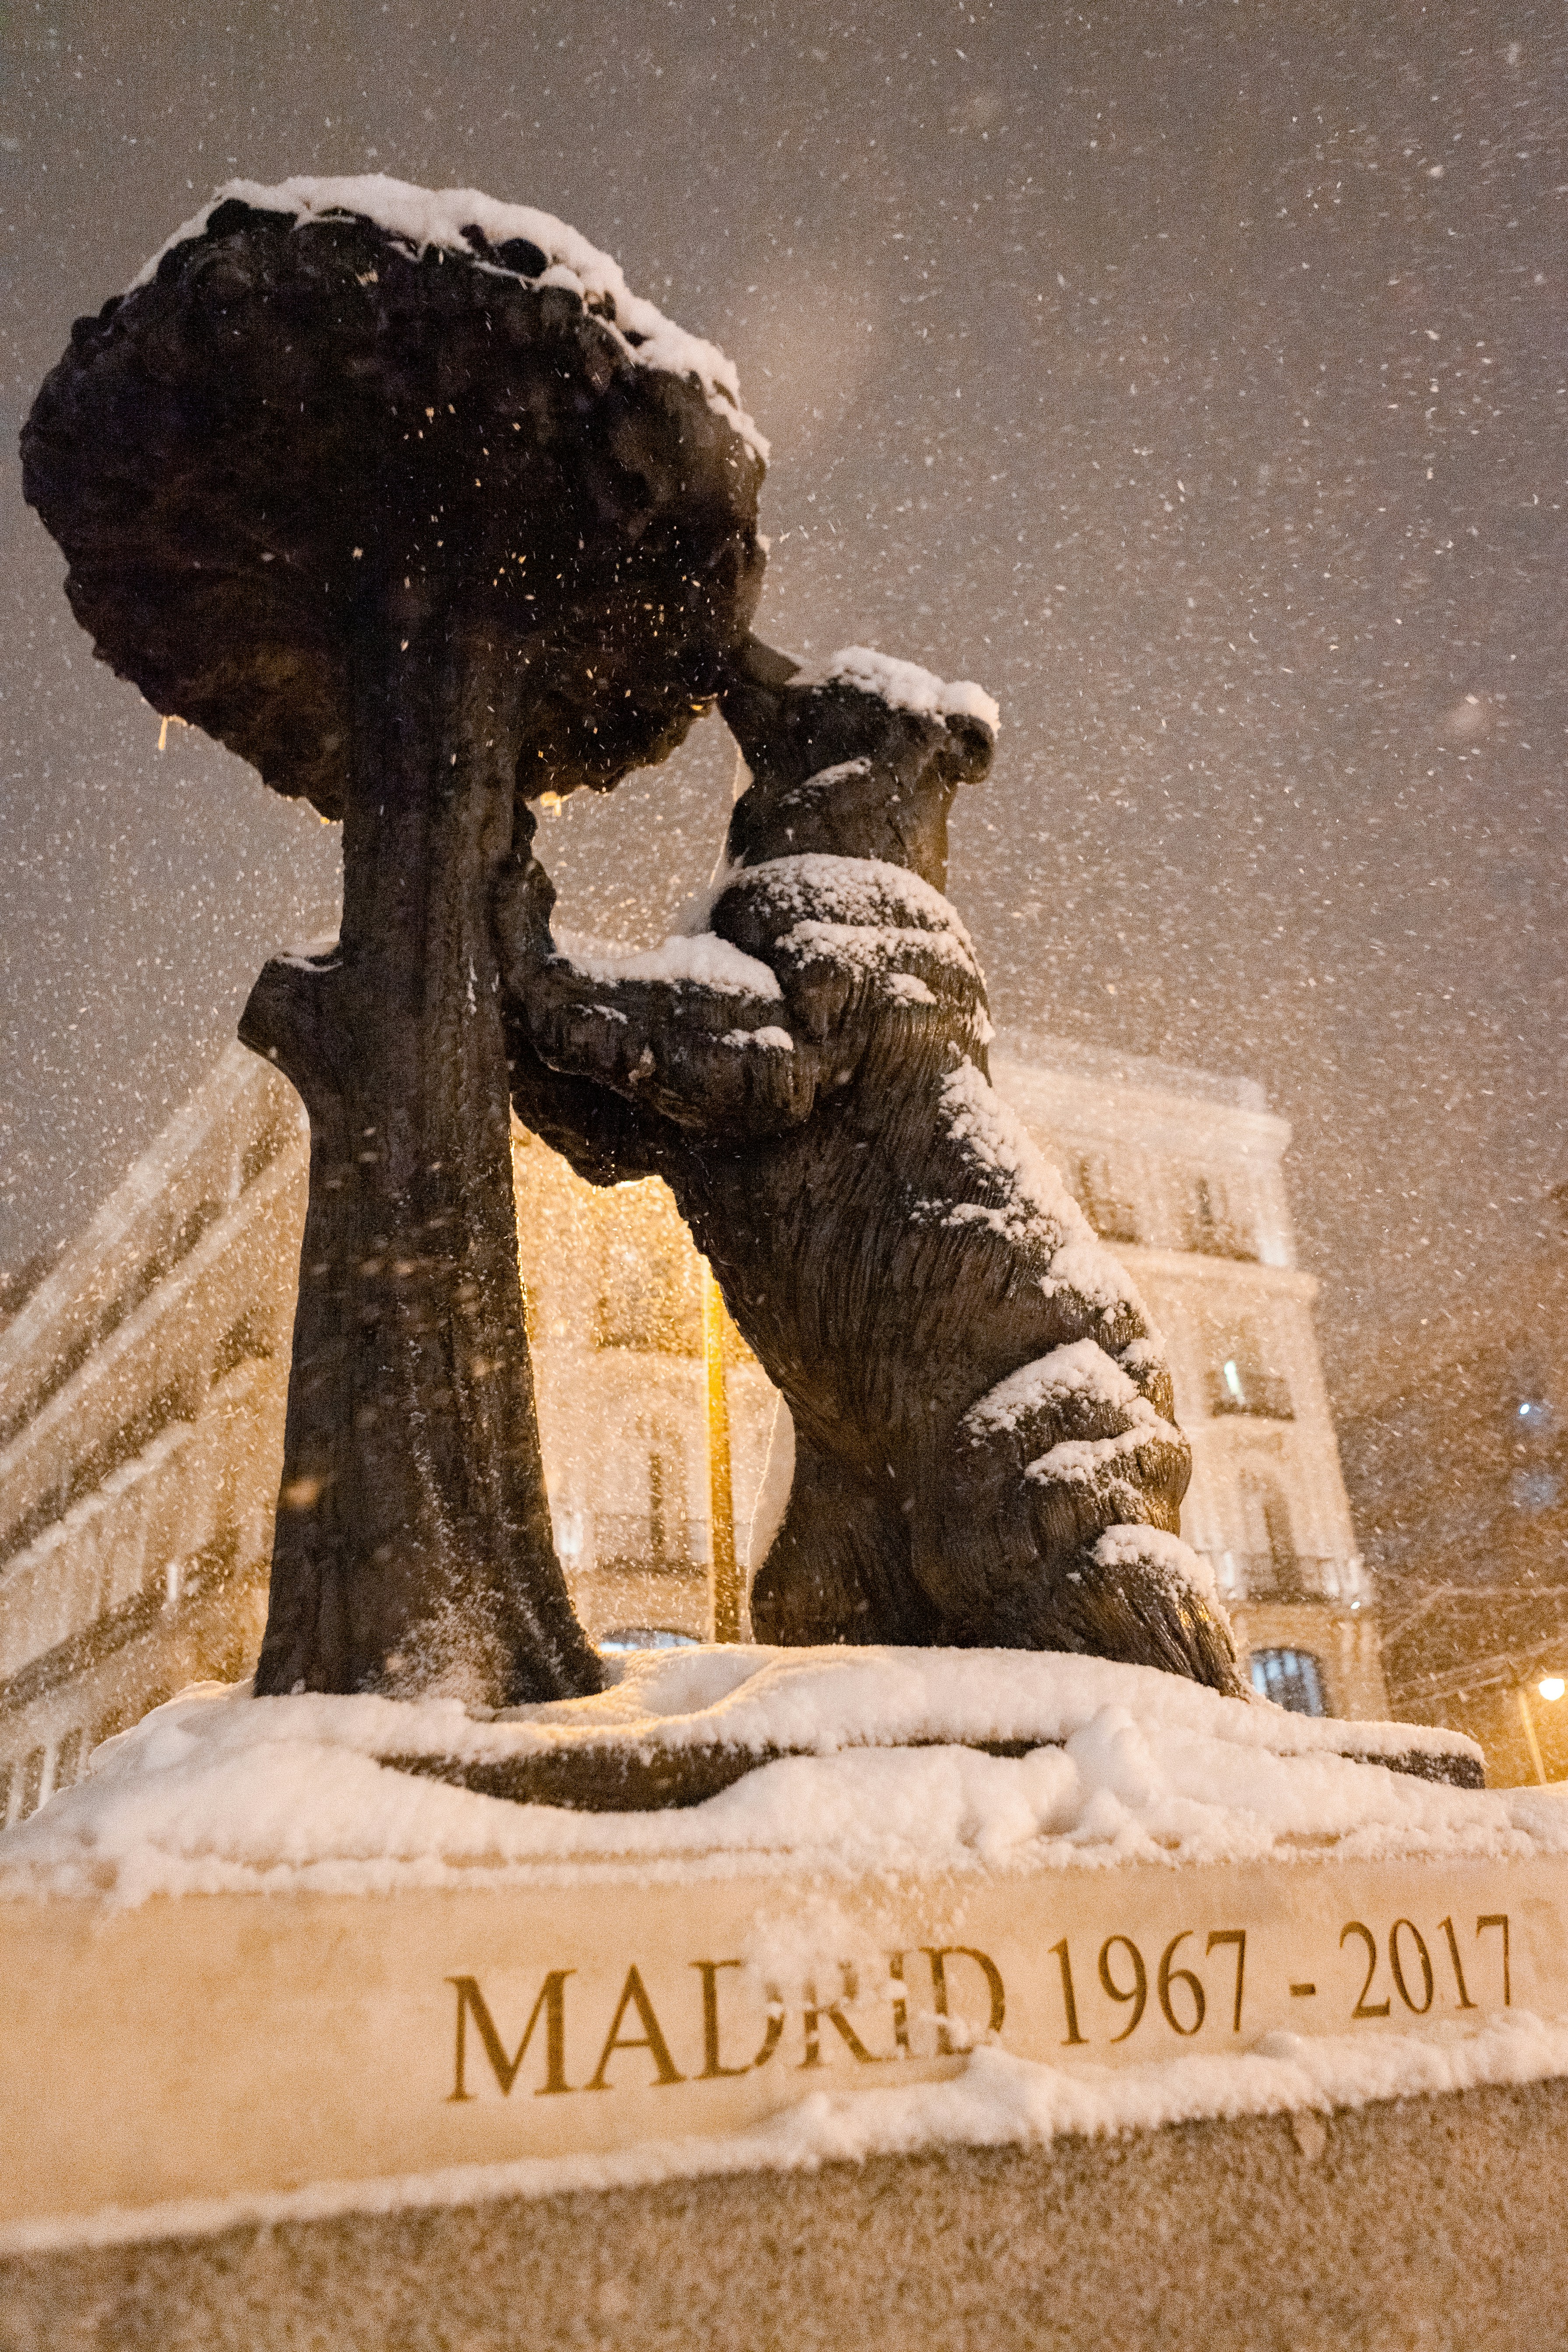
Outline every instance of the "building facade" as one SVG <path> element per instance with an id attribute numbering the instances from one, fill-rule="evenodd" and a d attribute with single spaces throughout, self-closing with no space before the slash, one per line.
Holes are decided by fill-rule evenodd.
<path id="1" fill-rule="evenodd" d="M 1568 1188 L 1559 1187 L 1539 1203 L 1535 1236 L 1505 1255 L 1490 1250 L 1469 1280 L 1434 1292 L 1426 1315 L 1394 1326 L 1362 1351 L 1346 1396 L 1342 1429 L 1345 1465 L 1371 1566 L 1385 1598 L 1386 1671 L 1396 1706 L 1413 1719 L 1460 1727 L 1480 1739 L 1499 1777 L 1512 1781 L 1568 1778 Z"/>
<path id="2" fill-rule="evenodd" d="M 1210 1560 L 1257 1687 L 1301 1710 L 1370 1719 L 1387 1716 L 1372 1585 L 1357 1549 L 1311 1318 L 1317 1280 L 1298 1267 L 1282 1165 L 1290 1129 L 1269 1112 L 1260 1086 L 1038 1035 L 1012 1034 L 993 1054 L 994 1078 L 1131 1276 L 1164 1339 L 1173 1374 L 1177 1418 L 1192 1446 L 1194 1472 L 1183 1509 L 1184 1537 Z"/>
<path id="3" fill-rule="evenodd" d="M 260 1643 L 309 1153 L 302 1111 L 286 1081 L 236 1045 L 0 1332 L 0 1819 L 18 1820 L 79 1772 L 92 1747 L 195 1679 L 243 1677 Z M 1370 1590 L 1356 1550 L 1311 1325 L 1312 1279 L 1296 1267 L 1280 1163 L 1289 1135 L 1253 1085 L 1019 1034 L 994 1054 L 995 1080 L 1134 1276 L 1164 1334 L 1194 1466 L 1183 1531 L 1212 1560 L 1258 1687 L 1307 1710 L 1373 1717 L 1387 1713 Z M 556 1540 L 580 1615 L 595 1639 L 707 1638 L 730 1563 L 744 1590 L 749 1528 L 778 1399 L 723 1312 L 668 1191 L 655 1181 L 596 1192 L 521 1130 L 514 1138 L 521 1265 Z"/>

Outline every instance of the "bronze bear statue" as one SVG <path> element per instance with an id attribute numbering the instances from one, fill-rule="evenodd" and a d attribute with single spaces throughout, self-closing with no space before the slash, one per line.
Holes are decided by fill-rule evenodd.
<path id="1" fill-rule="evenodd" d="M 814 682 L 753 640 L 721 698 L 752 777 L 734 807 L 705 929 L 642 956 L 602 957 L 552 940 L 552 886 L 525 847 L 512 858 L 495 903 L 514 1105 L 521 1120 L 599 1184 L 658 1173 L 669 1183 L 741 1331 L 787 1403 L 796 1439 L 790 1497 L 751 1590 L 752 1631 L 763 1642 L 1053 1648 L 1158 1666 L 1237 1695 L 1234 1645 L 1204 1566 L 1176 1537 L 1191 1452 L 1173 1420 L 1171 1379 L 1141 1301 L 988 1078 L 986 991 L 967 933 L 945 896 L 948 814 L 959 783 L 984 776 L 994 743 L 994 709 L 978 691 L 857 651 Z"/>

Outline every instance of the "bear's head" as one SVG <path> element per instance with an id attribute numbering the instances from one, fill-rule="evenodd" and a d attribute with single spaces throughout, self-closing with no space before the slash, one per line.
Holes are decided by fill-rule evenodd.
<path id="1" fill-rule="evenodd" d="M 994 709 L 975 688 L 952 689 L 911 667 L 858 653 L 838 656 L 825 679 L 803 683 L 793 664 L 753 639 L 736 661 L 720 703 L 752 779 L 733 808 L 726 847 L 731 865 L 751 867 L 777 857 L 813 853 L 880 861 L 911 869 L 939 890 L 946 889 L 948 813 L 959 783 L 980 781 L 990 768 L 995 727 L 975 706 Z"/>

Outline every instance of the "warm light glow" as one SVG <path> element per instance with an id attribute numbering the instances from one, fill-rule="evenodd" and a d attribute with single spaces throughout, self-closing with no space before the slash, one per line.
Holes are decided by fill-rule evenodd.
<path id="1" fill-rule="evenodd" d="M 736 1552 L 725 1339 L 731 1326 L 722 1296 L 707 1259 L 700 1260 L 709 1452 L 710 1525 L 710 1593 L 714 1642 L 731 1643 L 740 1641 L 744 1587 Z"/>
<path id="2" fill-rule="evenodd" d="M 1563 1678 L 1552 1675 L 1542 1678 L 1538 1686 L 1540 1696 L 1546 1701 L 1554 1702 L 1563 1698 L 1568 1686 Z"/>
<path id="3" fill-rule="evenodd" d="M 547 791 L 540 794 L 539 799 L 541 808 L 553 816 L 558 816 L 563 803 L 563 795 L 553 791 Z"/>

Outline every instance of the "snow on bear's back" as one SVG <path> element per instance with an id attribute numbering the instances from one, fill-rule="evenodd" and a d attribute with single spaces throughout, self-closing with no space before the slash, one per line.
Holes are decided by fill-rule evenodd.
<path id="1" fill-rule="evenodd" d="M 964 1198 L 953 1202 L 942 1221 L 948 1224 L 984 1223 L 1006 1240 L 1049 1261 L 1048 1288 L 1070 1289 L 1107 1314 L 1130 1307 L 1147 1323 L 1146 1311 L 1124 1268 L 1097 1237 L 1056 1170 L 1046 1160 L 1019 1118 L 974 1064 L 965 1058 L 939 1082 L 938 1118 L 962 1175 Z"/>

